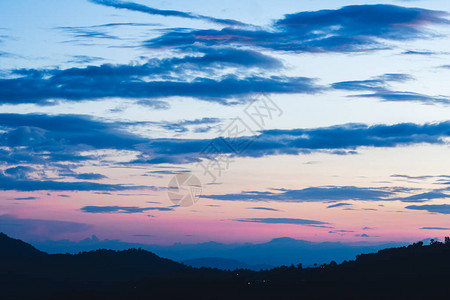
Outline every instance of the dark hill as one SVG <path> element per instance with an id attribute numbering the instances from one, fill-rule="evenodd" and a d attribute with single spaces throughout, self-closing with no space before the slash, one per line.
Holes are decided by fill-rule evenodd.
<path id="1" fill-rule="evenodd" d="M 46 254 L 38 250 L 31 245 L 20 240 L 11 238 L 4 233 L 0 233 L 0 257 L 10 257 L 14 256 L 18 257 L 29 256 L 41 256 Z"/>
<path id="2" fill-rule="evenodd" d="M 450 280 L 450 240 L 446 239 L 446 244 L 433 242 L 429 247 L 419 243 L 406 247 L 386 249 L 376 253 L 361 255 L 354 261 L 337 264 L 333 262 L 313 268 L 302 268 L 300 264 L 296 266 L 285 266 L 258 272 L 247 270 L 224 271 L 208 268 L 195 269 L 157 256 L 152 253 L 138 249 L 122 251 L 102 250 L 80 253 L 76 255 L 33 255 L 17 256 L 9 250 L 8 255 L 0 257 L 0 299 L 182 299 L 322 299 L 450 299 L 450 293 L 447 287 Z M 28 245 L 19 241 L 2 236 L 0 240 L 0 248 L 7 249 L 8 245 Z"/>

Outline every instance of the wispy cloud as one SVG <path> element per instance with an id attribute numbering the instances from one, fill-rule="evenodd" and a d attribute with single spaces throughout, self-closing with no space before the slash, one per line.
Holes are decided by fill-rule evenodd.
<path id="1" fill-rule="evenodd" d="M 450 214 L 450 205 L 446 204 L 442 204 L 440 205 L 415 205 L 407 206 L 406 209 L 415 210 L 422 210 L 427 211 L 431 213 Z"/>
<path id="2" fill-rule="evenodd" d="M 136 213 L 141 213 L 147 211 L 173 211 L 174 209 L 175 208 L 167 207 L 148 207 L 144 208 L 132 206 L 131 207 L 119 206 L 86 206 L 81 208 L 81 211 L 87 213 L 125 213 L 129 214 Z"/>
<path id="3" fill-rule="evenodd" d="M 168 17 L 176 17 L 199 20 L 216 23 L 221 25 L 234 26 L 240 26 L 245 24 L 238 21 L 229 19 L 223 19 L 206 16 L 175 10 L 163 10 L 154 8 L 141 4 L 133 2 L 124 1 L 116 0 L 89 0 L 90 2 L 101 5 L 113 7 L 119 9 L 123 9 L 140 12 L 152 15 L 156 15 Z"/>
<path id="4" fill-rule="evenodd" d="M 276 50 L 298 52 L 355 52 L 380 49 L 386 49 L 385 41 L 402 41 L 430 36 L 425 29 L 426 25 L 443 24 L 448 25 L 447 13 L 417 8 L 410 8 L 398 6 L 378 4 L 379 5 L 357 5 L 347 6 L 334 10 L 323 10 L 288 14 L 284 18 L 274 21 L 270 30 L 258 29 L 224 28 L 220 30 L 174 30 L 146 43 L 147 47 L 181 47 L 194 44 L 211 46 L 224 45 L 249 46 Z"/>
<path id="5" fill-rule="evenodd" d="M 251 223 L 277 224 L 281 224 L 300 225 L 314 227 L 332 228 L 332 227 L 328 225 L 331 223 L 319 221 L 303 219 L 293 218 L 245 218 L 241 219 L 235 219 L 234 221 L 240 222 Z"/>
<path id="6" fill-rule="evenodd" d="M 394 101 L 398 102 L 405 101 L 421 102 L 427 104 L 450 104 L 450 97 L 444 96 L 431 96 L 413 92 L 405 91 L 394 91 L 389 88 L 389 84 L 392 82 L 403 82 L 414 79 L 410 75 L 404 74 L 386 74 L 366 80 L 347 81 L 335 83 L 331 86 L 335 89 L 351 91 L 369 91 L 372 93 L 366 94 L 349 95 L 348 97 L 377 98 L 386 101 Z"/>
<path id="7" fill-rule="evenodd" d="M 450 228 L 442 227 L 423 227 L 418 229 L 425 230 L 437 230 L 450 231 Z"/>

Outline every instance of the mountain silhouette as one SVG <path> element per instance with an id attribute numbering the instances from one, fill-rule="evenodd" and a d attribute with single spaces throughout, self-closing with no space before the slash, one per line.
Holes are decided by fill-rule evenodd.
<path id="1" fill-rule="evenodd" d="M 18 257 L 39 256 L 46 255 L 46 253 L 40 251 L 35 248 L 31 245 L 20 240 L 11 238 L 4 233 L 0 233 L 0 257 L 14 257 L 14 256 Z"/>
<path id="2" fill-rule="evenodd" d="M 450 239 L 446 237 L 445 244 L 432 239 L 427 247 L 420 242 L 404 247 L 384 249 L 374 253 L 358 255 L 355 261 L 345 261 L 339 265 L 335 262 L 304 268 L 301 264 L 277 267 L 269 270 L 255 271 L 244 269 L 227 271 L 211 268 L 194 268 L 158 256 L 142 249 L 132 249 L 121 251 L 101 250 L 71 254 L 46 254 L 19 240 L 12 239 L 3 234 L 0 238 L 0 247 L 3 253 L 0 257 L 0 299 L 106 299 L 110 300 L 129 299 L 231 299 L 235 300 L 262 299 L 449 299 L 448 283 L 450 279 Z M 274 243 L 285 243 L 289 240 L 278 240 Z"/>

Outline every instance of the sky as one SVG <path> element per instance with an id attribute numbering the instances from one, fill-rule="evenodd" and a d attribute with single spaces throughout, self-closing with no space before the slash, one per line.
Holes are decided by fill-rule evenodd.
<path id="1" fill-rule="evenodd" d="M 450 1 L 342 1 L 332 0 L 164 1 L 81 0 L 41 1 L 0 1 L 0 231 L 30 241 L 63 240 L 78 241 L 92 235 L 134 243 L 165 245 L 213 241 L 225 243 L 262 243 L 281 236 L 317 242 L 331 241 L 380 243 L 386 241 L 410 242 L 450 234 L 450 175 L 449 171 L 450 111 Z"/>

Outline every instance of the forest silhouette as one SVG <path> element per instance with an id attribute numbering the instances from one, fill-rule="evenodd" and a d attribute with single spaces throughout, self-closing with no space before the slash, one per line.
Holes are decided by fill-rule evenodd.
<path id="1" fill-rule="evenodd" d="M 116 251 L 104 249 L 76 254 L 47 254 L 20 240 L 11 238 L 1 232 L 0 237 L 0 299 L 449 299 L 449 292 L 447 286 L 450 279 L 450 238 L 446 237 L 443 242 L 432 239 L 428 246 L 420 242 L 405 247 L 385 249 L 375 253 L 358 255 L 354 261 L 345 261 L 339 265 L 334 261 L 319 266 L 303 268 L 301 264 L 277 267 L 269 270 L 256 271 L 246 270 L 230 270 L 226 271 L 209 268 L 195 268 L 163 258 L 142 249 L 131 249 L 123 251 Z"/>

